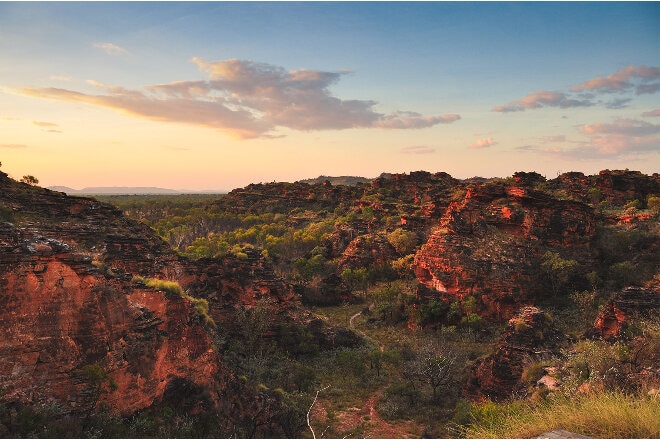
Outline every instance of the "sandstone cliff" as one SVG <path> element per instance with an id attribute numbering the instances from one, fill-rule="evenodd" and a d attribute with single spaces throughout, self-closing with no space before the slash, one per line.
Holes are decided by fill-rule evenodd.
<path id="1" fill-rule="evenodd" d="M 163 402 L 178 408 L 192 389 L 205 396 L 193 405 L 208 405 L 239 419 L 251 417 L 252 393 L 220 359 L 213 322 L 222 333 L 232 333 L 228 326 L 237 310 L 252 308 L 265 298 L 272 314 L 282 318 L 274 323 L 291 322 L 313 328 L 320 343 L 329 343 L 337 331 L 314 322 L 310 315 L 300 310 L 298 297 L 287 284 L 278 279 L 258 251 L 248 251 L 245 259 L 230 257 L 190 261 L 176 254 L 145 225 L 128 219 L 111 206 L 86 198 L 74 197 L 16 182 L 0 173 L 0 276 L 0 399 L 5 402 L 38 407 L 54 403 L 66 413 L 89 413 L 103 403 L 114 412 L 126 414 Z M 167 283 L 144 284 L 150 280 L 161 279 L 181 288 L 170 289 Z M 352 332 L 337 343 L 355 343 Z M 233 403 L 238 401 L 246 409 L 238 414 Z M 266 329 L 266 336 L 278 337 L 271 329 Z M 268 414 L 255 406 L 254 413 Z"/>

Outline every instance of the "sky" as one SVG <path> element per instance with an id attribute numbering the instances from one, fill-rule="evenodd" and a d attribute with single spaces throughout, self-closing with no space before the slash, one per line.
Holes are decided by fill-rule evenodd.
<path id="1" fill-rule="evenodd" d="M 605 169 L 630 169 L 649 173 L 660 172 L 660 2 L 86 2 L 0 2 L 0 169 L 14 178 L 34 175 L 42 186 L 153 186 L 182 190 L 229 190 L 257 182 L 293 181 L 322 175 L 376 177 L 382 173 L 446 172 L 457 178 L 510 176 L 517 171 L 535 171 L 550 179 L 570 170 L 593 174 Z"/>

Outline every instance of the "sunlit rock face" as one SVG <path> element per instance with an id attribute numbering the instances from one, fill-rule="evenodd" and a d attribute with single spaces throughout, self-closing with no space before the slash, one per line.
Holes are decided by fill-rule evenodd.
<path id="1" fill-rule="evenodd" d="M 217 356 L 212 350 L 210 338 L 189 301 L 180 296 L 138 286 L 129 277 L 102 272 L 70 231 L 65 240 L 42 237 L 32 230 L 17 228 L 9 223 L 1 223 L 0 228 L 0 384 L 3 400 L 37 405 L 54 403 L 71 412 L 88 411 L 103 402 L 120 412 L 129 413 L 148 406 L 161 397 L 173 378 L 189 378 L 199 386 L 210 387 L 218 370 Z"/>
<path id="2" fill-rule="evenodd" d="M 541 258 L 546 250 L 573 248 L 587 243 L 596 232 L 594 211 L 584 203 L 557 199 L 514 181 L 513 183 L 501 182 L 491 182 L 469 187 L 462 201 L 451 203 L 435 230 L 415 257 L 414 270 L 419 281 L 427 287 L 460 300 L 469 295 L 477 297 L 483 304 L 479 313 L 483 316 L 495 318 L 509 318 L 520 305 L 532 302 L 548 288 L 538 283 Z"/>
<path id="3" fill-rule="evenodd" d="M 105 402 L 113 411 L 127 414 L 149 406 L 163 397 L 174 380 L 184 378 L 196 386 L 210 389 L 219 380 L 220 364 L 202 320 L 190 301 L 182 296 L 152 289 L 132 280 L 134 275 L 165 278 L 167 272 L 177 271 L 178 256 L 143 224 L 131 221 L 111 206 L 91 199 L 75 197 L 16 182 L 0 172 L 0 202 L 7 221 L 0 224 L 0 398 L 25 404 L 56 404 L 66 412 L 85 412 Z"/>

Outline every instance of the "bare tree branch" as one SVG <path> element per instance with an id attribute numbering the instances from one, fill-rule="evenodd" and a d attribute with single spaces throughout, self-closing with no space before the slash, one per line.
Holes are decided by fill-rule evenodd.
<path id="1" fill-rule="evenodd" d="M 316 437 L 310 421 L 310 414 L 312 409 L 318 398 L 318 396 L 320 392 L 325 390 L 331 386 L 329 385 L 317 391 L 314 399 L 307 413 L 307 423 L 310 430 L 314 439 L 316 439 Z"/>

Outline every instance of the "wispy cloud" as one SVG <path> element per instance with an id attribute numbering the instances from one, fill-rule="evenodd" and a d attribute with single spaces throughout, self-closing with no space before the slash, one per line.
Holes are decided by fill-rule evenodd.
<path id="1" fill-rule="evenodd" d="M 660 116 L 660 109 L 654 109 L 654 110 L 646 112 L 645 112 L 641 115 L 644 117 L 656 117 Z"/>
<path id="2" fill-rule="evenodd" d="M 400 152 L 404 154 L 430 154 L 435 152 L 436 150 L 435 148 L 428 146 L 409 146 L 401 149 Z"/>
<path id="3" fill-rule="evenodd" d="M 581 99 L 571 98 L 566 94 L 561 92 L 540 90 L 540 91 L 533 92 L 522 98 L 504 105 L 499 105 L 493 108 L 493 111 L 500 112 L 516 112 L 547 107 L 571 108 L 572 107 L 588 107 L 594 105 L 593 101 L 587 98 Z"/>
<path id="4" fill-rule="evenodd" d="M 621 109 L 627 107 L 628 105 L 632 100 L 632 98 L 623 98 L 619 99 L 615 99 L 606 103 L 605 107 L 609 109 Z"/>
<path id="5" fill-rule="evenodd" d="M 660 67 L 634 66 L 631 65 L 624 68 L 611 75 L 603 77 L 598 77 L 579 84 L 570 89 L 575 92 L 591 91 L 603 93 L 614 93 L 626 91 L 635 87 L 638 94 L 647 93 L 653 93 L 654 88 L 647 88 L 649 82 L 660 80 Z M 657 88 L 658 84 L 652 84 Z"/>
<path id="6" fill-rule="evenodd" d="M 32 121 L 33 125 L 40 127 L 58 127 L 59 125 L 55 123 L 40 121 Z"/>
<path id="7" fill-rule="evenodd" d="M 554 143 L 565 142 L 566 140 L 566 136 L 564 135 L 554 135 L 552 136 L 542 136 L 539 138 L 540 142 L 545 144 L 550 143 Z"/>
<path id="8" fill-rule="evenodd" d="M 24 144 L 0 144 L 0 148 L 11 149 L 20 149 L 27 148 L 28 146 Z"/>
<path id="9" fill-rule="evenodd" d="M 92 80 L 87 82 L 103 90 L 102 94 L 90 94 L 59 88 L 23 89 L 21 93 L 35 97 L 83 103 L 109 108 L 153 120 L 200 125 L 218 129 L 238 138 L 275 137 L 272 132 L 278 127 L 307 131 L 357 128 L 416 129 L 455 122 L 461 118 L 456 114 L 427 116 L 407 111 L 396 111 L 390 114 L 379 113 L 374 108 L 378 102 L 370 100 L 343 100 L 332 95 L 328 88 L 350 72 L 329 72 L 310 70 L 286 70 L 279 66 L 236 59 L 210 62 L 194 57 L 193 62 L 209 76 L 209 80 L 181 81 L 144 87 L 143 90 L 132 90 L 117 86 L 111 86 Z"/>
<path id="10" fill-rule="evenodd" d="M 161 148 L 165 150 L 172 151 L 189 151 L 192 149 L 187 147 L 173 146 L 168 146 L 170 145 L 166 146 L 162 146 Z"/>
<path id="11" fill-rule="evenodd" d="M 460 115 L 454 114 L 447 114 L 436 116 L 431 116 L 425 117 L 420 114 L 413 112 L 396 112 L 389 115 L 383 116 L 372 125 L 375 127 L 389 129 L 406 129 L 425 128 L 440 124 L 446 124 L 454 122 L 461 119 Z"/>
<path id="12" fill-rule="evenodd" d="M 660 153 L 660 125 L 652 124 L 648 122 L 634 119 L 624 119 L 620 118 L 608 123 L 597 123 L 580 125 L 575 127 L 578 133 L 587 138 L 583 140 L 569 140 L 564 136 L 550 136 L 538 138 L 541 145 L 525 145 L 515 149 L 524 152 L 533 152 L 541 154 L 556 156 L 571 160 L 622 159 L 644 158 L 653 153 Z"/>
<path id="13" fill-rule="evenodd" d="M 611 75 L 592 79 L 572 87 L 566 91 L 553 91 L 541 90 L 530 93 L 524 97 L 504 105 L 497 105 L 491 110 L 504 113 L 516 112 L 547 107 L 567 108 L 586 107 L 602 105 L 610 109 L 620 109 L 628 106 L 632 99 L 629 94 L 633 92 L 637 95 L 655 93 L 660 91 L 660 67 L 634 66 L 629 66 Z M 605 101 L 599 96 L 614 93 L 629 93 L 628 97 Z"/>
<path id="14" fill-rule="evenodd" d="M 103 50 L 106 54 L 111 55 L 118 55 L 128 52 L 124 48 L 112 43 L 108 42 L 100 42 L 93 45 L 95 48 Z"/>
<path id="15" fill-rule="evenodd" d="M 489 138 L 485 138 L 481 139 L 474 143 L 469 145 L 468 147 L 472 149 L 479 149 L 488 148 L 493 146 L 497 144 L 492 138 L 493 137 L 487 137 Z"/>
<path id="16" fill-rule="evenodd" d="M 632 119 L 617 119 L 612 123 L 596 123 L 583 125 L 580 129 L 583 133 L 591 135 L 610 134 L 621 134 L 639 137 L 655 135 L 660 133 L 660 125 L 656 125 L 648 122 Z"/>

